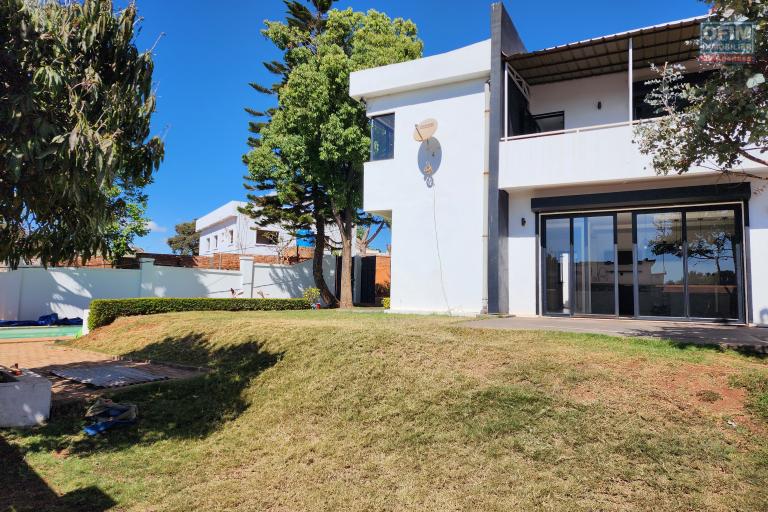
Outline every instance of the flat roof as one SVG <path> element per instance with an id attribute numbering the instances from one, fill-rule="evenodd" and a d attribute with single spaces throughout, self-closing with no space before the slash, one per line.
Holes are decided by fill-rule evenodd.
<path id="1" fill-rule="evenodd" d="M 490 39 L 445 53 L 389 65 L 353 72 L 350 77 L 350 96 L 355 99 L 379 97 L 407 91 L 490 76 L 491 62 L 491 43 Z"/>
<path id="2" fill-rule="evenodd" d="M 708 16 L 700 16 L 585 40 L 526 53 L 520 53 L 506 56 L 508 63 L 531 85 L 535 85 L 626 71 L 629 67 L 628 59 L 629 43 L 631 38 L 633 49 L 633 69 L 649 67 L 651 63 L 662 64 L 666 62 L 681 62 L 693 60 L 699 55 L 698 41 L 701 23 Z"/>

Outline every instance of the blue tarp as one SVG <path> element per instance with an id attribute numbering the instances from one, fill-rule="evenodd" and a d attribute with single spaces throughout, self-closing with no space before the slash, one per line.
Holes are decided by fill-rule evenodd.
<path id="1" fill-rule="evenodd" d="M 73 318 L 71 319 L 67 318 L 59 319 L 56 313 L 41 316 L 37 321 L 4 321 L 0 320 L 0 327 L 24 327 L 47 326 L 83 325 L 83 320 L 80 318 Z"/>

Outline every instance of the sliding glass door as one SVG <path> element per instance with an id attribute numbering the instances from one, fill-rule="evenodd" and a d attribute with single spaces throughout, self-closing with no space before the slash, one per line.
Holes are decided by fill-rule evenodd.
<path id="1" fill-rule="evenodd" d="M 554 315 L 591 315 L 720 320 L 744 320 L 744 290 L 741 259 L 742 255 L 741 208 L 736 206 L 714 206 L 710 207 L 691 207 L 584 214 L 542 215 L 542 255 L 543 313 Z"/>
<path id="2" fill-rule="evenodd" d="M 737 319 L 740 315 L 740 286 L 739 261 L 740 247 L 735 210 L 714 210 L 710 211 L 686 211 L 687 245 L 687 268 L 689 316 L 694 318 Z"/>
<path id="3" fill-rule="evenodd" d="M 636 213 L 636 222 L 637 258 L 635 278 L 638 300 L 638 316 L 653 317 L 685 317 L 684 304 L 685 300 L 684 285 L 685 270 L 684 266 L 683 217 L 682 212 L 662 212 L 660 213 Z"/>
<path id="4" fill-rule="evenodd" d="M 573 217 L 574 313 L 581 315 L 614 315 L 616 311 L 616 285 L 614 216 Z"/>
<path id="5" fill-rule="evenodd" d="M 616 311 L 615 221 L 612 215 L 548 218 L 544 222 L 544 235 L 545 313 L 550 314 L 614 315 Z"/>
<path id="6" fill-rule="evenodd" d="M 550 218 L 545 220 L 544 238 L 545 242 L 544 258 L 545 274 L 545 312 L 549 314 L 571 314 L 570 287 L 570 280 L 571 226 L 569 218 Z"/>

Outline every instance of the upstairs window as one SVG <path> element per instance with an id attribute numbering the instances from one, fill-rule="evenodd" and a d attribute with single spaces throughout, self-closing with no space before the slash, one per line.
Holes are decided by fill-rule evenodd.
<path id="1" fill-rule="evenodd" d="M 218 235 L 215 235 L 214 238 L 214 248 L 218 248 Z"/>
<path id="2" fill-rule="evenodd" d="M 385 160 L 394 158 L 394 136 L 395 114 L 385 114 L 387 115 L 376 116 L 371 119 L 371 161 Z"/>
<path id="3" fill-rule="evenodd" d="M 565 129 L 564 116 L 564 111 L 554 112 L 536 115 L 532 116 L 537 126 L 539 134 L 540 133 L 556 131 L 561 131 Z"/>
<path id="4" fill-rule="evenodd" d="M 260 245 L 277 245 L 279 240 L 279 236 L 278 232 L 274 231 L 262 230 L 257 230 L 256 243 Z"/>
<path id="5" fill-rule="evenodd" d="M 207 246 L 207 250 L 210 251 L 211 249 L 211 240 L 209 236 L 207 239 L 206 237 Z"/>
<path id="6" fill-rule="evenodd" d="M 233 244 L 234 244 L 234 232 L 233 230 L 229 230 L 229 241 L 230 245 Z"/>

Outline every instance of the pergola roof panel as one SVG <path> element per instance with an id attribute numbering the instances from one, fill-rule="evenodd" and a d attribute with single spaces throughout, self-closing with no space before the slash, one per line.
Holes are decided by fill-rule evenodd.
<path id="1" fill-rule="evenodd" d="M 625 71 L 628 69 L 629 40 L 633 40 L 633 69 L 648 67 L 651 63 L 680 62 L 695 59 L 698 55 L 698 41 L 700 30 L 700 24 L 704 17 L 699 17 L 577 42 L 527 53 L 514 54 L 506 57 L 508 62 L 530 85 L 534 85 Z"/>

